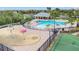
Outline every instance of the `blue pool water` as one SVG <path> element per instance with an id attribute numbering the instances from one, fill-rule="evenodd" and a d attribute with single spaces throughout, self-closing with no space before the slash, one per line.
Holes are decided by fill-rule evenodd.
<path id="1" fill-rule="evenodd" d="M 45 24 L 45 25 L 49 24 L 52 25 L 56 24 L 60 25 L 64 25 L 66 23 L 57 21 L 51 20 L 39 20 L 37 21 L 39 25 Z"/>
<path id="2" fill-rule="evenodd" d="M 34 26 L 34 28 L 43 29 L 45 29 L 47 25 L 55 25 L 53 24 L 58 25 L 60 26 L 61 25 L 65 25 L 65 22 L 60 21 L 48 20 L 37 20 L 39 21 L 35 21 L 39 24 L 36 26 Z"/>

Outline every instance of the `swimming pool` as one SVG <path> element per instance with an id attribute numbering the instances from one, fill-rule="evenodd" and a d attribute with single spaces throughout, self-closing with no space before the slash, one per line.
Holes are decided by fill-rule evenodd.
<path id="1" fill-rule="evenodd" d="M 37 20 L 36 23 L 39 23 L 35 26 L 31 26 L 34 28 L 40 29 L 44 29 L 53 28 L 55 24 L 55 26 L 60 26 L 65 25 L 65 22 L 56 20 L 55 21 L 53 20 Z"/>
<path id="2" fill-rule="evenodd" d="M 39 25 L 45 24 L 45 25 L 49 24 L 52 25 L 56 24 L 60 25 L 64 25 L 64 22 L 60 21 L 62 22 L 51 20 L 38 20 L 37 23 L 38 21 Z"/>

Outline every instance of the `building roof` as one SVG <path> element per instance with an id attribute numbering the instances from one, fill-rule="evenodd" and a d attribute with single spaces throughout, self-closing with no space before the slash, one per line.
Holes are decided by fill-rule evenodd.
<path id="1" fill-rule="evenodd" d="M 33 16 L 45 17 L 49 17 L 51 15 L 49 13 L 41 12 Z"/>

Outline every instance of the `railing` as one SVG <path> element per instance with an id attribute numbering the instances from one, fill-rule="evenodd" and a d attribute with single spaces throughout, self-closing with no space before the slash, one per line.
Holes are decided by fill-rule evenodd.
<path id="1" fill-rule="evenodd" d="M 0 44 L 0 51 L 15 51 L 11 49 L 10 48 L 2 44 Z"/>
<path id="2" fill-rule="evenodd" d="M 38 49 L 37 51 L 46 51 L 46 50 L 50 45 L 55 38 L 59 33 L 58 31 L 58 33 L 51 35 L 43 45 L 39 48 Z"/>
<path id="3" fill-rule="evenodd" d="M 15 23 L 3 25 L 0 26 L 0 29 L 3 28 L 7 27 L 11 25 L 20 25 L 19 21 L 18 23 Z"/>
<path id="4" fill-rule="evenodd" d="M 49 49 L 50 51 L 53 45 L 53 49 L 54 51 L 55 47 L 59 40 L 60 37 L 61 39 L 61 36 L 60 31 L 59 31 L 53 41 Z"/>

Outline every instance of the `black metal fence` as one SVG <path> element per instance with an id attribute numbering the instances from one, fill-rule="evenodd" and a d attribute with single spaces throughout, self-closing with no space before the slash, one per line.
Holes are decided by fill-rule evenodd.
<path id="1" fill-rule="evenodd" d="M 58 33 L 54 34 L 52 34 L 43 45 L 39 48 L 38 49 L 37 51 L 46 51 L 46 50 L 50 45 L 57 35 Z"/>
<path id="2" fill-rule="evenodd" d="M 10 48 L 2 44 L 0 44 L 0 51 L 15 51 L 11 49 Z"/>

